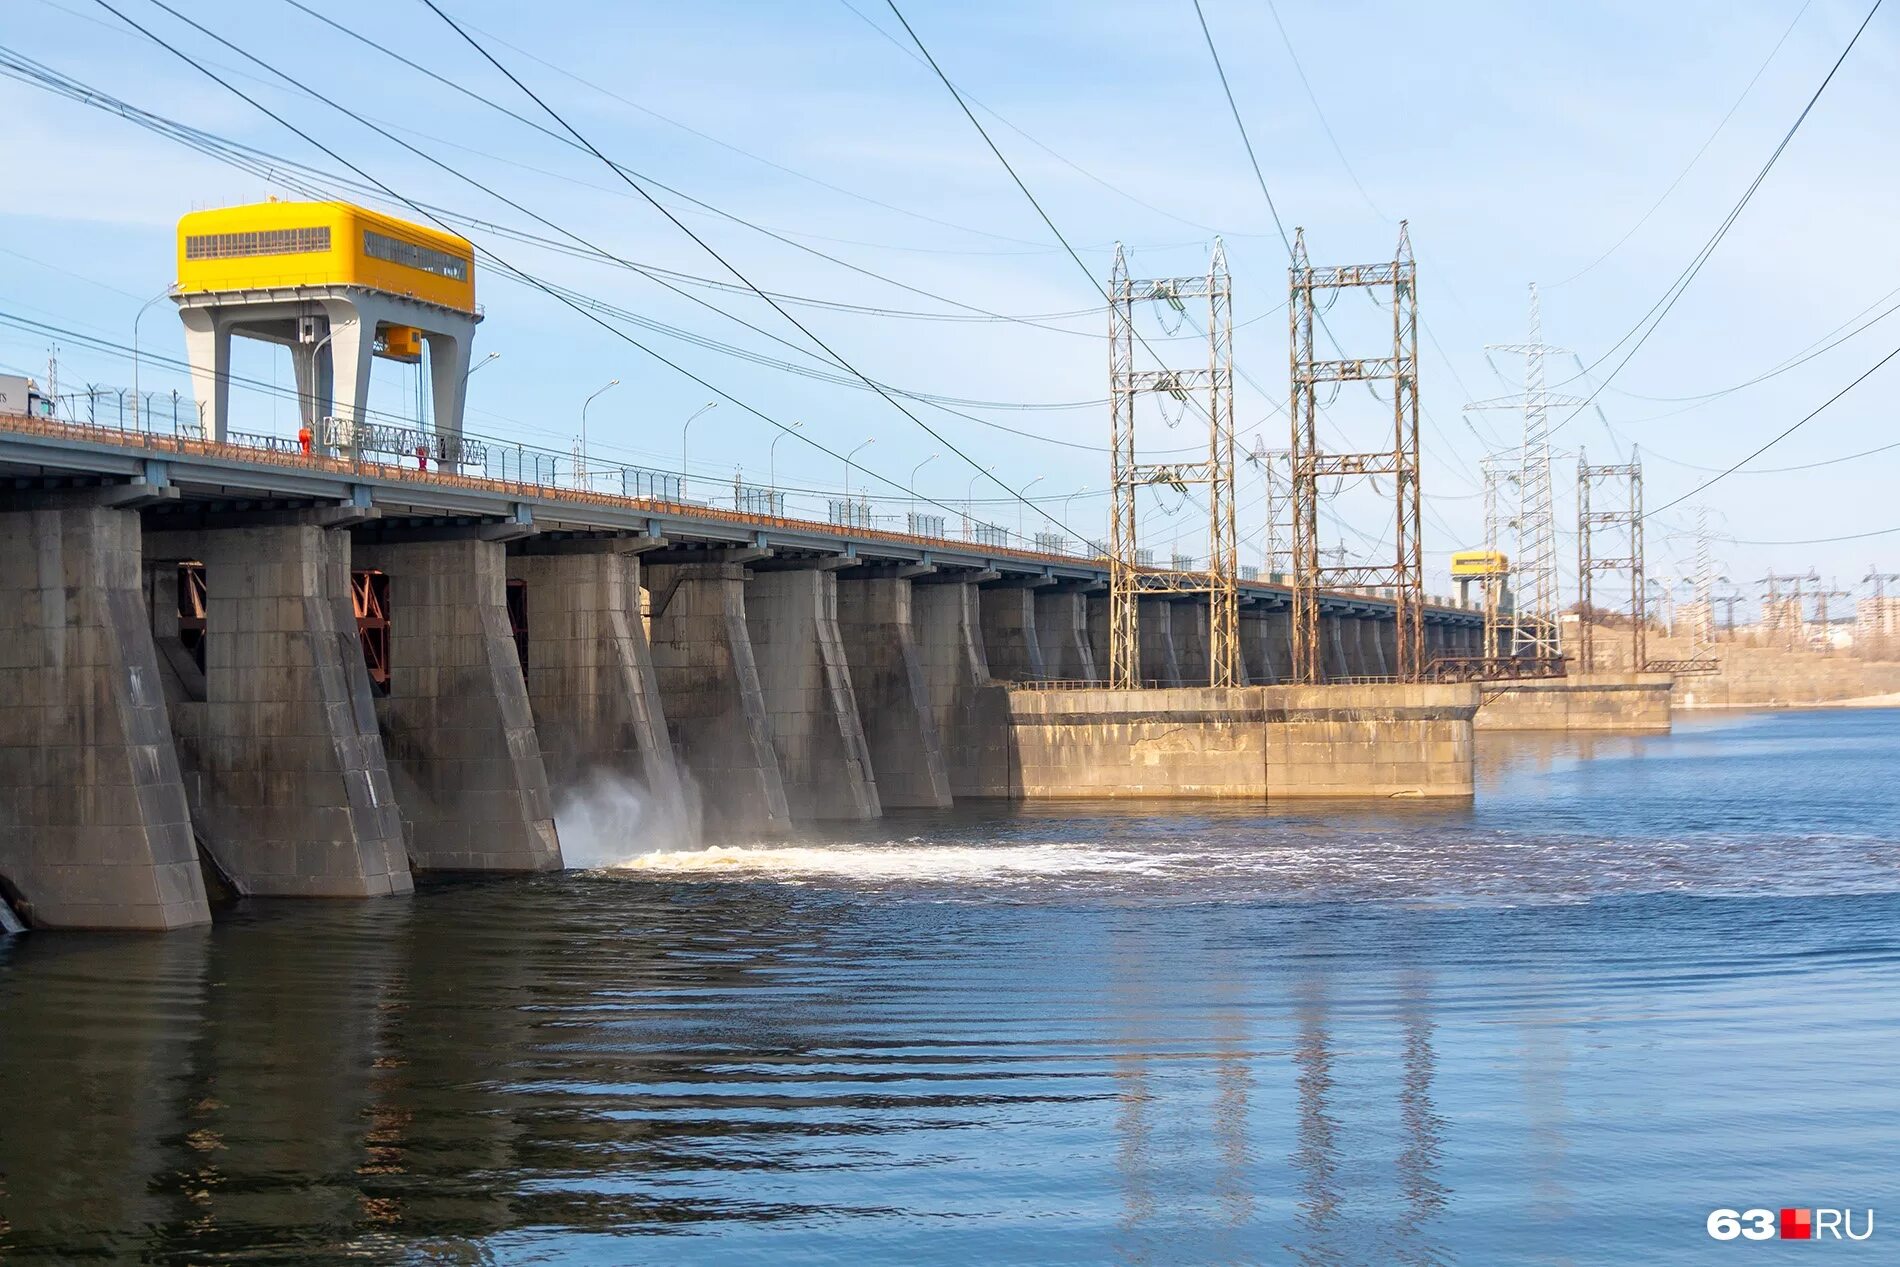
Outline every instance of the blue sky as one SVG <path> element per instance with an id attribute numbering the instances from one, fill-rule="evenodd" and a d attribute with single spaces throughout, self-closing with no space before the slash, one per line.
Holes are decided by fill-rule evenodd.
<path id="1" fill-rule="evenodd" d="M 1389 259 L 1399 216 L 1409 217 L 1421 275 L 1428 570 L 1482 537 L 1476 460 L 1516 436 L 1512 415 L 1461 413 L 1465 401 L 1513 391 L 1521 365 L 1482 346 L 1524 338 L 1526 282 L 1543 286 L 1545 337 L 1594 363 L 1639 321 L 1724 217 L 1866 14 L 1860 1 L 1564 5 L 1277 3 L 1337 151 L 1263 0 L 1202 0 L 1282 219 L 1305 227 L 1316 264 Z M 1034 316 L 1037 323 L 881 317 L 802 305 L 790 311 L 871 377 L 911 390 L 991 404 L 961 407 L 994 426 L 914 405 L 954 445 L 1021 486 L 1082 537 L 1104 535 L 1106 454 L 1108 418 L 1103 303 L 903 36 L 883 0 L 673 4 L 572 1 L 557 8 L 452 0 L 444 5 L 602 150 L 638 171 L 812 249 L 806 252 L 662 194 L 683 220 L 763 288 L 803 297 L 933 314 Z M 1141 3 L 911 3 L 903 10 L 1020 173 L 1098 279 L 1120 239 L 1138 277 L 1204 271 L 1215 229 L 1225 235 L 1235 293 L 1242 435 L 1286 445 L 1285 252 L 1242 150 L 1188 0 Z M 1890 228 L 1900 187 L 1892 85 L 1900 82 L 1900 13 L 1882 12 L 1732 231 L 1658 329 L 1556 444 L 1603 462 L 1642 444 L 1649 506 L 1663 506 L 1808 412 L 1893 349 L 1900 320 L 1889 318 L 1787 372 L 1713 399 L 1864 322 L 1897 302 Z M 171 282 L 174 222 L 183 211 L 289 193 L 98 111 L 0 78 L 13 176 L 0 193 L 0 311 L 128 343 L 139 306 Z M 363 47 L 281 0 L 176 2 L 201 23 L 527 208 L 622 258 L 717 279 L 721 266 L 591 157 Z M 470 431 L 567 449 L 586 394 L 620 377 L 589 413 L 595 456 L 678 469 L 682 423 L 708 391 L 540 293 L 489 270 L 477 351 L 503 354 L 471 380 Z M 1734 475 L 1651 521 L 1651 574 L 1688 569 L 1692 502 L 1707 502 L 1724 572 L 1738 581 L 1813 566 L 1845 583 L 1894 560 L 1900 534 L 1831 544 L 1759 545 L 1900 527 L 1895 451 L 1806 470 Z M 338 164 L 85 0 L 10 0 L 1 45 L 145 109 L 330 172 Z M 874 437 L 860 464 L 903 485 L 920 462 L 919 492 L 960 509 L 976 472 L 879 397 L 662 334 L 632 331 L 660 353 L 838 452 Z M 112 1 L 409 198 L 551 237 L 554 232 L 289 87 L 142 0 Z M 702 337 L 780 360 L 815 362 L 624 269 L 477 232 L 470 236 L 533 274 Z M 312 5 L 474 92 L 538 120 L 535 107 L 416 0 Z M 1899 360 L 1752 464 L 1773 469 L 1839 457 L 1890 442 Z M 724 403 L 693 424 L 687 462 L 695 488 L 765 479 L 772 426 Z M 1200 553 L 1205 519 L 1163 493 L 1143 513 L 1146 542 Z M 823 491 L 846 478 L 840 461 L 788 439 L 775 456 L 779 484 Z M 1354 529 L 1326 533 L 1362 556 L 1390 532 L 1368 491 L 1345 489 L 1331 509 Z M 1352 352 L 1381 353 L 1381 314 L 1351 295 L 1328 318 Z M 1386 407 L 1361 391 L 1334 403 L 1327 427 L 1371 447 Z M 687 286 L 691 292 L 800 347 L 804 337 L 754 297 Z M 131 381 L 125 357 L 65 347 L 64 383 Z M 47 338 L 0 327 L 0 368 L 44 375 Z M 291 401 L 239 393 L 246 430 L 294 430 Z M 183 343 L 168 304 L 156 304 L 140 325 L 143 346 L 178 357 Z M 412 370 L 382 366 L 374 407 L 413 410 Z M 1206 359 L 1189 326 L 1176 339 L 1150 315 L 1147 336 L 1191 365 Z M 1151 403 L 1139 421 L 1148 448 L 1190 444 Z M 1243 529 L 1259 549 L 1260 480 L 1243 469 Z M 260 347 L 239 372 L 289 385 L 288 364 Z M 1560 528 L 1573 518 L 1569 457 L 1556 470 Z M 142 386 L 184 388 L 181 375 L 147 364 Z M 991 504 L 977 514 L 1014 529 L 1019 512 Z M 1557 357 L 1552 380 L 1574 378 L 1578 362 Z"/>

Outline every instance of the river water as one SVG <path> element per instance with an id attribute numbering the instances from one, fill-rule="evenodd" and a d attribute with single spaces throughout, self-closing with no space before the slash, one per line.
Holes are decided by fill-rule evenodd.
<path id="1" fill-rule="evenodd" d="M 1282 809 L 1095 805 L 906 814 L 795 841 L 656 852 L 599 812 L 567 847 L 603 866 L 538 879 L 426 884 L 413 898 L 369 903 L 249 902 L 199 934 L 0 938 L 0 1262 L 595 1263 L 1717 1263 L 1791 1250 L 1711 1241 L 1704 1220 L 1715 1207 L 1873 1207 L 1879 1224 L 1854 1261 L 1900 1261 L 1900 1000 L 1900 713 L 1870 710 L 1686 720 L 1669 737 L 1484 739 L 1476 804 Z"/>

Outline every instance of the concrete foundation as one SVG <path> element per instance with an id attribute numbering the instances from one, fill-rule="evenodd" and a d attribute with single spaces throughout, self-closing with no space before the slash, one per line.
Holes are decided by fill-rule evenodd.
<path id="1" fill-rule="evenodd" d="M 1235 799 L 1468 797 L 1473 793 L 1472 718 L 1479 704 L 1475 685 L 1365 685 L 1305 687 L 1189 688 L 1141 691 L 1009 689 L 1008 700 L 1015 794 L 1030 799 L 1121 797 Z"/>
<path id="2" fill-rule="evenodd" d="M 1091 644 L 1087 595 L 1080 591 L 1043 590 L 1035 593 L 1035 621 L 1044 670 L 1050 679 L 1069 681 L 1091 681 L 1101 676 Z"/>
<path id="3" fill-rule="evenodd" d="M 401 816 L 385 757 L 351 600 L 349 533 L 306 522 L 149 534 L 143 550 L 158 594 L 174 598 L 178 561 L 197 560 L 204 568 L 206 606 L 203 698 L 171 700 L 172 720 L 194 825 L 219 865 L 241 893 L 270 896 L 376 896 L 412 890 Z M 175 640 L 178 610 L 160 611 L 154 598 L 155 636 Z"/>
<path id="4" fill-rule="evenodd" d="M 1173 603 L 1164 599 L 1137 600 L 1139 678 L 1142 682 L 1156 686 L 1173 687 L 1183 684 L 1182 667 L 1177 656 L 1172 613 Z"/>
<path id="5" fill-rule="evenodd" d="M 1357 675 L 1357 639 L 1348 640 L 1345 636 L 1345 626 L 1350 618 L 1322 613 L 1319 620 L 1319 635 L 1323 676 L 1329 681 L 1337 681 Z"/>
<path id="6" fill-rule="evenodd" d="M 1005 726 L 1006 698 L 1002 689 L 991 684 L 981 631 L 979 588 L 973 583 L 952 580 L 934 583 L 916 582 L 912 593 L 914 628 L 919 661 L 943 750 L 951 792 L 956 798 L 1006 796 L 1010 788 L 1008 739 Z"/>
<path id="7" fill-rule="evenodd" d="M 747 624 L 788 810 L 793 819 L 867 819 L 881 815 L 878 791 L 838 621 L 837 579 L 831 571 L 804 569 L 757 572 L 748 584 L 745 599 Z"/>
<path id="8" fill-rule="evenodd" d="M 390 632 L 390 694 L 375 701 L 388 762 L 408 836 L 411 862 L 418 870 L 523 871 L 559 869 L 561 860 L 547 778 L 506 604 L 506 563 L 502 544 L 469 536 L 446 540 L 357 542 L 354 566 L 387 573 Z"/>
<path id="9" fill-rule="evenodd" d="M 1503 731 L 1590 731 L 1667 732 L 1671 727 L 1671 692 L 1674 680 L 1667 674 L 1600 673 L 1507 684 L 1487 684 L 1484 703 L 1475 718 L 1476 729 Z"/>
<path id="10" fill-rule="evenodd" d="M 0 880 L 12 905 L 33 925 L 163 930 L 208 921 L 209 914 L 141 589 L 141 533 L 138 512 L 72 503 L 53 508 L 0 512 L 0 608 L 8 625 L 0 646 Z"/>
<path id="11" fill-rule="evenodd" d="M 838 580 L 838 622 L 881 804 L 887 808 L 948 808 L 952 803 L 949 776 L 914 628 L 912 581 L 896 574 L 857 576 L 842 574 Z"/>
<path id="12" fill-rule="evenodd" d="M 1035 590 L 1018 584 L 980 589 L 980 614 L 982 639 L 991 677 L 1001 681 L 1034 681 L 1050 677 L 1045 664 L 1037 627 L 1037 609 Z"/>
<path id="13" fill-rule="evenodd" d="M 1088 638 L 1095 672 L 1093 676 L 1101 680 L 1107 680 L 1111 667 L 1109 617 L 1109 601 L 1106 593 L 1092 593 L 1085 595 Z"/>
<path id="14" fill-rule="evenodd" d="M 548 543 L 532 540 L 506 562 L 509 578 L 525 582 L 526 650 L 525 680 L 545 769 L 555 800 L 600 778 L 635 780 L 651 800 L 659 820 L 689 830 L 693 817 L 674 757 L 642 611 L 641 567 L 631 545 L 623 541 Z"/>
<path id="15" fill-rule="evenodd" d="M 747 624 L 745 566 L 715 558 L 705 562 L 650 564 L 646 569 L 650 614 L 649 634 L 656 677 L 678 760 L 698 785 L 708 830 L 751 832 L 779 830 L 788 824 L 790 815 Z"/>

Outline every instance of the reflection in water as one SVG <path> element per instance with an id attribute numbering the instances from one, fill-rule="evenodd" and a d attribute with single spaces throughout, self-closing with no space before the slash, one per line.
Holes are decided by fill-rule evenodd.
<path id="1" fill-rule="evenodd" d="M 1667 1260 L 1707 1249 L 1699 1219 L 1728 1193 L 1784 1190 L 1788 1175 L 1884 1175 L 1892 1154 L 1890 1055 L 1900 1037 L 1891 979 L 1900 962 L 1900 721 L 1818 717 L 1706 730 L 1505 768 L 1492 795 L 1458 811 L 1091 807 L 895 817 L 860 833 L 814 833 L 771 863 L 686 875 L 650 869 L 427 885 L 412 898 L 372 903 L 251 903 L 213 928 L 163 937 L 33 936 L 0 942 L 0 1262 L 409 1262 L 1404 1263 Z M 1799 1087 L 1801 1130 L 1789 1130 L 1787 1086 Z"/>

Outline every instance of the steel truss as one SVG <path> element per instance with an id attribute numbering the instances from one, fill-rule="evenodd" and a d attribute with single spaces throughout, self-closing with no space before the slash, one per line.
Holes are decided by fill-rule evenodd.
<path id="1" fill-rule="evenodd" d="M 1292 672 L 1295 683 L 1318 683 L 1323 677 L 1319 624 L 1319 595 L 1324 585 L 1352 588 L 1390 587 L 1395 607 L 1397 652 L 1394 673 L 1399 681 L 1418 681 L 1424 672 L 1421 501 L 1418 418 L 1416 269 L 1406 223 L 1402 220 L 1395 256 L 1389 263 L 1315 268 L 1308 259 L 1303 229 L 1296 229 L 1290 273 L 1291 450 L 1290 473 L 1292 512 Z M 1318 532 L 1320 480 L 1334 476 L 1391 476 L 1394 489 L 1395 556 L 1392 564 L 1323 564 Z M 1391 448 L 1379 452 L 1323 453 L 1316 438 L 1319 384 L 1383 381 L 1392 384 L 1393 427 Z M 1333 301 L 1317 302 L 1315 294 L 1352 288 L 1391 289 L 1392 347 L 1388 357 L 1321 360 L 1314 355 L 1314 328 L 1319 313 Z"/>
<path id="2" fill-rule="evenodd" d="M 1137 596 L 1146 593 L 1205 593 L 1208 597 L 1210 686 L 1236 686 L 1246 682 L 1241 665 L 1237 593 L 1238 539 L 1236 530 L 1231 285 L 1223 244 L 1217 239 L 1206 276 L 1130 280 L 1123 250 L 1117 247 L 1109 289 L 1112 517 L 1110 551 L 1110 685 L 1123 689 L 1140 685 Z M 1136 497 L 1142 486 L 1208 487 L 1209 533 L 1207 569 L 1175 572 L 1137 564 Z M 1187 301 L 1206 300 L 1208 368 L 1134 370 L 1134 305 L 1152 299 L 1184 312 Z M 1204 393 L 1209 453 L 1204 461 L 1154 464 L 1136 461 L 1135 403 L 1141 393 L 1165 393 L 1185 406 Z"/>
<path id="3" fill-rule="evenodd" d="M 1595 670 L 1592 596 L 1595 574 L 1624 571 L 1630 576 L 1631 670 L 1641 672 L 1647 668 L 1644 540 L 1642 490 L 1642 468 L 1634 445 L 1629 463 L 1591 466 L 1580 451 L 1578 462 L 1579 634 L 1579 668 L 1586 673 Z M 1592 509 L 1593 493 L 1607 481 L 1625 481 L 1626 502 L 1621 508 L 1605 510 Z M 1598 555 L 1595 548 L 1598 529 L 1624 530 L 1620 542 L 1627 552 L 1621 554 Z"/>

